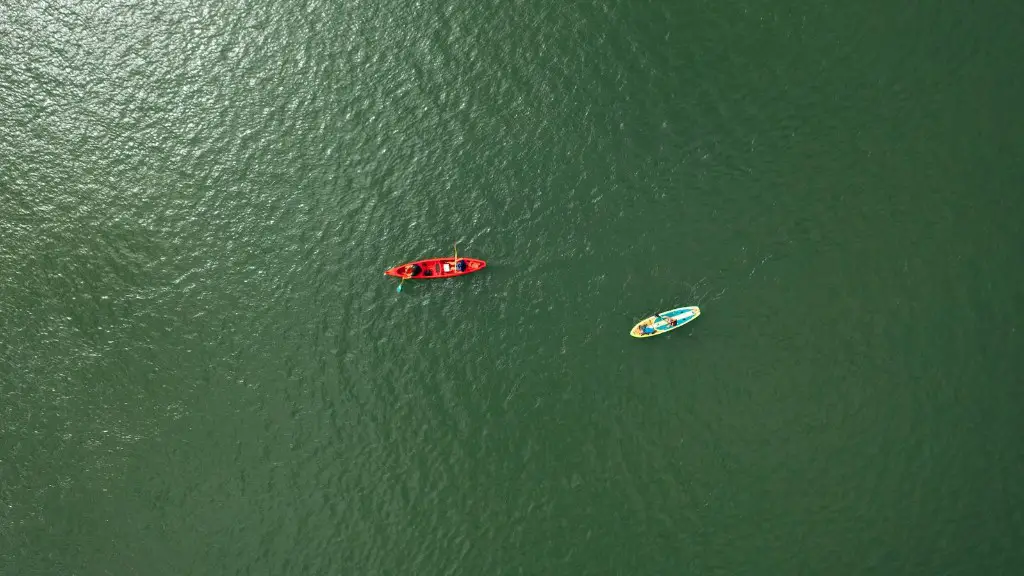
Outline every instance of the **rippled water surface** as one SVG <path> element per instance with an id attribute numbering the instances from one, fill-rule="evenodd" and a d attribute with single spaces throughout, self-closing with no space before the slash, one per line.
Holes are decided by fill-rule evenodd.
<path id="1" fill-rule="evenodd" d="M 0 574 L 466 574 L 1024 574 L 1023 328 L 1022 247 L 1024 7 L 1010 1 L 909 7 L 896 3 L 539 1 L 11 1 L 0 11 Z M 456 281 L 406 283 L 400 295 L 382 270 L 412 259 L 450 254 L 455 241 L 461 254 L 488 260 L 487 270 Z M 670 335 L 639 342 L 626 334 L 633 323 L 655 311 L 700 304 L 702 318 Z"/>

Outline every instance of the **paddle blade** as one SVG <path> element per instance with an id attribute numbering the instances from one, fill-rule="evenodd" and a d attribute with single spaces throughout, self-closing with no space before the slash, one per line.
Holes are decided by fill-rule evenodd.
<path id="1" fill-rule="evenodd" d="M 402 290 L 402 285 L 401 283 L 397 286 L 396 291 L 398 293 L 400 293 Z"/>

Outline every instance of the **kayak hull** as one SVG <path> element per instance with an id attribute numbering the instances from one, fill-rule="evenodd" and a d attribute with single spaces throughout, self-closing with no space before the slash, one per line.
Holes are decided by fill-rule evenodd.
<path id="1" fill-rule="evenodd" d="M 385 271 L 385 275 L 394 277 L 420 280 L 449 278 L 463 276 L 481 270 L 486 267 L 486 261 L 470 258 L 458 258 L 466 264 L 464 271 L 459 271 L 455 264 L 457 260 L 451 256 L 443 258 L 432 258 L 411 262 L 394 267 Z M 418 273 L 409 275 L 414 265 L 419 267 Z"/>
<path id="2" fill-rule="evenodd" d="M 669 332 L 683 326 L 697 318 L 700 314 L 700 309 L 696 306 L 678 308 L 659 313 L 659 315 L 651 316 L 637 323 L 630 331 L 630 335 L 636 338 L 648 338 Z M 644 326 L 648 326 L 654 329 L 654 333 L 644 334 L 642 330 Z M 676 325 L 672 326 L 668 321 L 670 319 L 676 320 Z M 660 314 L 661 318 L 657 318 Z"/>

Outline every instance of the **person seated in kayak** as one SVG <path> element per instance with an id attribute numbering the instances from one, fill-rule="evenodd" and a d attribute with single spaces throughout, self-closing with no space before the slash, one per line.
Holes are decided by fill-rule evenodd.
<path id="1" fill-rule="evenodd" d="M 665 321 L 668 326 L 676 326 L 678 321 L 674 318 L 668 318 L 664 317 L 659 314 L 655 315 L 657 319 Z"/>
<path id="2" fill-rule="evenodd" d="M 416 264 L 412 264 L 407 267 L 406 272 L 406 276 L 407 278 L 419 275 L 422 270 L 420 266 Z"/>
<path id="3" fill-rule="evenodd" d="M 466 268 L 466 264 L 465 260 L 461 259 L 460 259 L 455 262 L 455 269 L 459 272 L 463 272 Z"/>

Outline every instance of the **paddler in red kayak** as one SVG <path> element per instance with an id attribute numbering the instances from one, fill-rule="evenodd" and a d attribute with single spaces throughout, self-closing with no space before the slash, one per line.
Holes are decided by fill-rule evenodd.
<path id="1" fill-rule="evenodd" d="M 465 260 L 458 258 L 457 247 L 457 243 L 453 244 L 454 250 L 453 265 L 455 270 L 459 272 L 464 272 L 466 268 L 466 264 Z"/>

